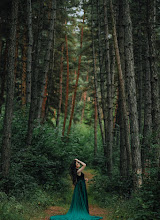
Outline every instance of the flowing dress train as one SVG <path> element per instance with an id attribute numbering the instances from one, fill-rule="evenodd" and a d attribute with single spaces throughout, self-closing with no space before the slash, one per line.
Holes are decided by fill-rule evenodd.
<path id="1" fill-rule="evenodd" d="M 74 191 L 70 208 L 67 214 L 63 215 L 58 215 L 52 216 L 51 215 L 50 220 L 98 220 L 104 218 L 102 217 L 96 216 L 92 216 L 89 214 L 88 203 L 88 199 L 86 187 L 84 176 L 83 172 L 82 174 L 81 172 L 81 176 L 78 176 L 77 174 L 77 183 L 76 183 Z"/>

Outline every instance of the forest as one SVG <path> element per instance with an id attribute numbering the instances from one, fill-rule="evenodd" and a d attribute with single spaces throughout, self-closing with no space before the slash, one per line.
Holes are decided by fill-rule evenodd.
<path id="1" fill-rule="evenodd" d="M 52 0 L 6 0 L 0 2 L 0 162 L 0 220 L 48 220 L 51 215 L 62 214 L 66 213 L 70 206 L 73 190 L 69 172 L 70 164 L 76 157 L 87 164 L 85 174 L 89 179 L 87 186 L 90 210 L 94 212 L 105 220 L 160 220 L 160 86 L 160 0 L 154 0 Z"/>

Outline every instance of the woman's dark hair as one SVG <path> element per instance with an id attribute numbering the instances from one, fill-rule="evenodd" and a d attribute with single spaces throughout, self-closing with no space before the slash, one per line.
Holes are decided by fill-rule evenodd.
<path id="1" fill-rule="evenodd" d="M 70 166 L 70 174 L 73 184 L 76 185 L 77 181 L 77 171 L 76 164 L 76 160 L 73 160 Z"/>

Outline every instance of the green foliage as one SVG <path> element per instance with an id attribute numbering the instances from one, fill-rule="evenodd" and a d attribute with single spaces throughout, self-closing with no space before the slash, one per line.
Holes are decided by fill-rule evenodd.
<path id="1" fill-rule="evenodd" d="M 16 109 L 13 120 L 12 129 L 12 143 L 11 164 L 9 177 L 7 179 L 3 179 L 0 184 L 1 189 L 8 193 L 9 195 L 17 197 L 20 199 L 25 197 L 27 199 L 36 192 L 36 190 L 40 188 L 47 191 L 58 191 L 62 193 L 65 192 L 68 187 L 69 183 L 68 179 L 69 169 L 70 164 L 73 159 L 77 157 L 85 161 L 87 165 L 92 164 L 93 158 L 93 142 L 94 136 L 93 129 L 86 125 L 82 124 L 79 125 L 73 124 L 72 131 L 69 137 L 66 136 L 62 137 L 61 128 L 56 129 L 51 125 L 47 123 L 37 126 L 34 130 L 32 146 L 26 146 L 25 141 L 26 143 L 27 124 L 28 112 Z M 62 124 L 60 121 L 60 125 Z"/>
<path id="2" fill-rule="evenodd" d="M 124 181 L 120 180 L 120 176 L 115 173 L 111 179 L 102 173 L 101 175 L 97 175 L 93 180 L 93 184 L 90 189 L 89 194 L 91 194 L 94 198 L 101 206 L 109 208 L 111 210 L 110 219 L 136 220 L 156 220 L 160 219 L 160 209 L 159 205 L 160 197 L 160 182 L 157 177 L 158 175 L 158 170 L 155 168 L 150 168 L 150 176 L 145 178 L 143 184 L 140 189 L 133 193 L 129 190 L 133 187 L 131 181 Z"/>

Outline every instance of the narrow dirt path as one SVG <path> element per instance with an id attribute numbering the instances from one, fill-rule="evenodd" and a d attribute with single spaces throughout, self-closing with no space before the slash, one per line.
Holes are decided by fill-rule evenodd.
<path id="1" fill-rule="evenodd" d="M 42 220 L 49 220 L 49 217 L 55 215 L 61 215 L 66 214 L 68 210 L 66 208 L 58 206 L 53 206 L 49 208 L 45 211 L 46 218 L 42 218 Z M 90 205 L 89 203 L 89 211 L 90 215 L 96 216 L 100 216 L 103 217 L 103 220 L 107 220 L 107 217 L 108 211 L 105 209 L 98 207 L 98 205 Z M 85 177 L 90 181 L 94 176 L 91 172 L 86 170 L 85 172 L 84 170 Z M 90 183 L 86 183 L 86 186 L 88 190 L 88 188 Z"/>

